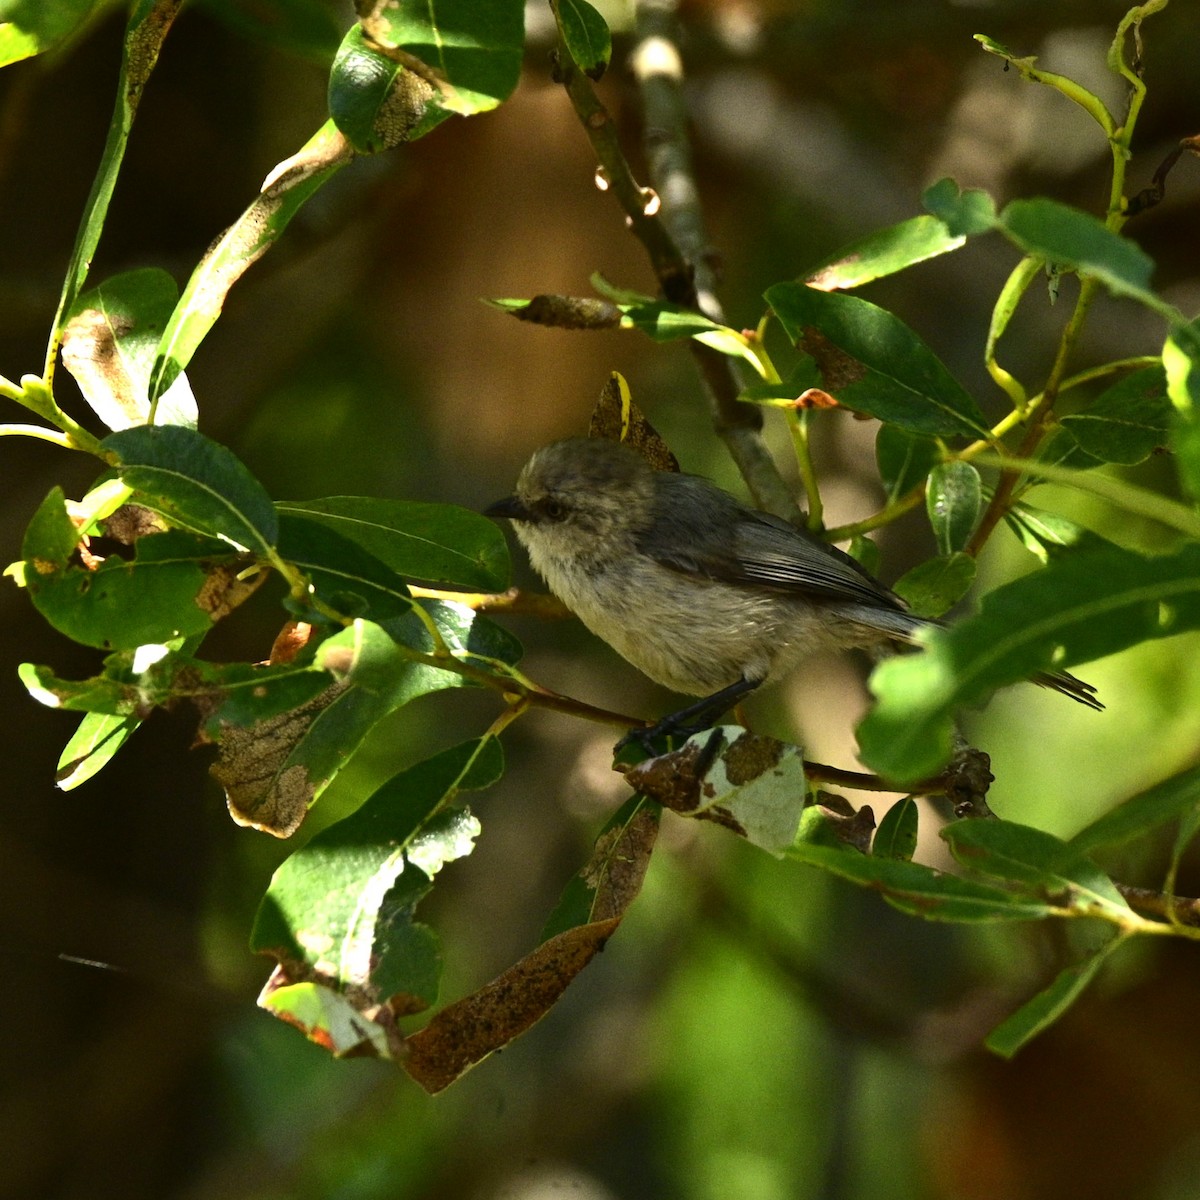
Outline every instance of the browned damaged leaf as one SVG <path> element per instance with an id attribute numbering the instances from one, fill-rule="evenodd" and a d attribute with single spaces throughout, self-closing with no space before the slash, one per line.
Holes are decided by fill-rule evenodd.
<path id="1" fill-rule="evenodd" d="M 136 394 L 134 382 L 120 356 L 117 341 L 133 330 L 132 321 L 127 318 L 113 317 L 96 308 L 87 308 L 71 317 L 64 329 L 61 352 L 63 363 L 78 381 L 85 394 L 91 391 L 108 396 L 126 417 L 129 425 L 141 423 L 143 398 Z"/>
<path id="2" fill-rule="evenodd" d="M 825 386 L 830 392 L 836 394 L 839 390 L 865 379 L 869 371 L 862 363 L 835 345 L 814 327 L 806 327 L 798 343 L 799 348 L 811 355 L 816 362 Z"/>
<path id="3" fill-rule="evenodd" d="M 229 812 L 235 822 L 283 839 L 292 835 L 302 822 L 315 797 L 315 789 L 307 768 L 298 763 L 286 766 L 288 758 L 319 717 L 347 685 L 336 682 L 305 704 L 247 727 L 222 723 L 216 738 L 219 743 L 219 755 L 209 772 L 225 791 Z"/>
<path id="4" fill-rule="evenodd" d="M 619 916 L 564 931 L 543 944 L 477 992 L 441 1010 L 428 1024 L 406 1040 L 407 1055 L 402 1066 L 420 1086 L 433 1095 L 447 1087 L 473 1066 L 526 1031 L 545 1015 L 570 983 L 604 945 L 620 923 Z"/>
<path id="5" fill-rule="evenodd" d="M 800 409 L 823 409 L 839 407 L 839 401 L 827 392 L 817 388 L 809 388 L 796 399 L 795 406 Z"/>
<path id="6" fill-rule="evenodd" d="M 286 623 L 276 637 L 271 649 L 268 662 L 273 665 L 288 663 L 293 661 L 312 639 L 315 633 L 314 627 L 307 622 L 292 620 Z"/>
<path id="7" fill-rule="evenodd" d="M 244 565 L 211 563 L 206 566 L 206 579 L 196 597 L 196 603 L 211 619 L 214 623 L 224 618 L 253 594 L 267 579 L 267 571 L 257 570 L 243 578 Z"/>
<path id="8" fill-rule="evenodd" d="M 594 893 L 590 916 L 595 921 L 621 917 L 640 891 L 659 830 L 659 814 L 656 809 L 642 808 L 625 827 L 612 829 L 597 841 L 592 857 L 580 874 Z"/>
<path id="9" fill-rule="evenodd" d="M 616 930 L 627 908 L 639 892 L 657 839 L 659 810 L 646 805 L 624 826 L 614 827 L 598 840 L 591 858 L 580 874 L 592 894 L 587 921 L 548 938 L 541 946 L 477 992 L 445 1008 L 406 1041 L 405 1069 L 429 1093 L 438 1093 L 495 1050 L 502 1048 L 542 1018 Z"/>
<path id="10" fill-rule="evenodd" d="M 679 463 L 667 445 L 632 399 L 627 382 L 619 373 L 613 372 L 603 389 L 590 418 L 588 436 L 626 443 L 639 451 L 655 469 L 676 472 L 680 470 Z"/>

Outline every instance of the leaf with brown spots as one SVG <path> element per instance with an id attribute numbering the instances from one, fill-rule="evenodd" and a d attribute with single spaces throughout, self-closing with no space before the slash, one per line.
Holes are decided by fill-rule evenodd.
<path id="1" fill-rule="evenodd" d="M 655 469 L 676 472 L 680 470 L 679 463 L 667 445 L 632 399 L 627 381 L 617 372 L 613 372 L 594 407 L 589 424 L 588 436 L 626 443 L 640 452 Z"/>
<path id="2" fill-rule="evenodd" d="M 115 276 L 79 297 L 63 331 L 62 358 L 90 406 L 109 429 L 116 431 L 147 423 L 150 413 L 148 390 L 159 338 L 175 306 L 179 292 L 172 277 L 160 269 L 143 269 Z M 169 393 L 164 395 L 156 413 L 156 423 L 196 426 L 197 407 L 185 375 L 180 373 Z"/>
<path id="3" fill-rule="evenodd" d="M 916 333 L 888 311 L 850 294 L 823 291 L 798 283 L 780 283 L 767 290 L 766 299 L 788 335 L 817 361 L 822 377 L 822 386 L 843 406 L 916 433 L 975 437 L 987 436 L 987 423 L 975 400 Z"/>
<path id="4" fill-rule="evenodd" d="M 782 856 L 795 839 L 806 797 L 806 785 L 802 750 L 797 747 L 752 733 L 732 725 L 697 734 L 677 750 L 644 761 L 624 771 L 630 785 L 682 815 L 716 822 L 776 856 Z"/>

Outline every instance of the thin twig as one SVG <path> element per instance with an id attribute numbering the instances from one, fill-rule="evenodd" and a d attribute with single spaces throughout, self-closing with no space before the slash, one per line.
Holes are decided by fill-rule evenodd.
<path id="1" fill-rule="evenodd" d="M 679 306 L 705 312 L 697 287 L 698 274 L 707 294 L 711 294 L 711 256 L 699 217 L 686 134 L 686 120 L 678 88 L 679 78 L 644 66 L 649 59 L 635 50 L 633 63 L 643 62 L 642 84 L 654 79 L 649 94 L 642 88 L 647 107 L 646 125 L 654 130 L 652 160 L 669 173 L 652 188 L 640 186 L 619 143 L 614 123 L 587 76 L 576 68 L 560 35 L 557 57 L 557 77 L 563 85 L 597 157 L 604 184 L 623 209 L 631 233 L 644 245 L 664 297 Z M 802 516 L 761 438 L 762 414 L 759 408 L 739 401 L 740 383 L 728 357 L 693 340 L 689 344 L 710 407 L 713 423 L 759 506 L 793 521 Z M 683 217 L 667 213 L 668 206 L 677 199 L 683 201 Z M 716 306 L 715 293 L 704 304 Z M 662 44 L 674 45 L 674 39 L 664 39 Z M 669 23 L 669 11 L 659 15 Z M 682 235 L 686 251 L 677 240 Z"/>

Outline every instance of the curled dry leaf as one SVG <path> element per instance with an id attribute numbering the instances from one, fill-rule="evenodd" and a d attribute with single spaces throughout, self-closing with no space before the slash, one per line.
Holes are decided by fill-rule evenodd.
<path id="1" fill-rule="evenodd" d="M 655 469 L 676 472 L 680 470 L 679 463 L 665 441 L 658 433 L 632 399 L 627 382 L 618 372 L 613 372 L 603 389 L 591 415 L 588 436 L 626 443 L 639 451 Z"/>
<path id="2" fill-rule="evenodd" d="M 657 835 L 657 813 L 648 808 L 638 812 L 626 826 L 614 828 L 600 840 L 581 877 L 591 891 L 590 921 L 559 932 L 487 985 L 437 1013 L 426 1026 L 406 1039 L 403 1065 L 412 1078 L 431 1094 L 442 1090 L 483 1059 L 512 1041 L 542 1018 L 617 929 L 625 911 L 640 890 Z"/>

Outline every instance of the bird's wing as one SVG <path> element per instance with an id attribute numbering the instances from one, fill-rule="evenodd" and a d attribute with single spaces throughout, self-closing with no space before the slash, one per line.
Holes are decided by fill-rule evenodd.
<path id="1" fill-rule="evenodd" d="M 640 548 L 668 568 L 716 580 L 808 595 L 811 599 L 856 603 L 903 612 L 903 602 L 869 574 L 849 555 L 776 517 L 746 507 L 704 479 L 673 474 L 660 479 L 654 534 L 642 538 Z M 688 514 L 687 522 L 677 516 L 681 510 Z M 697 537 L 697 526 L 705 532 Z"/>

